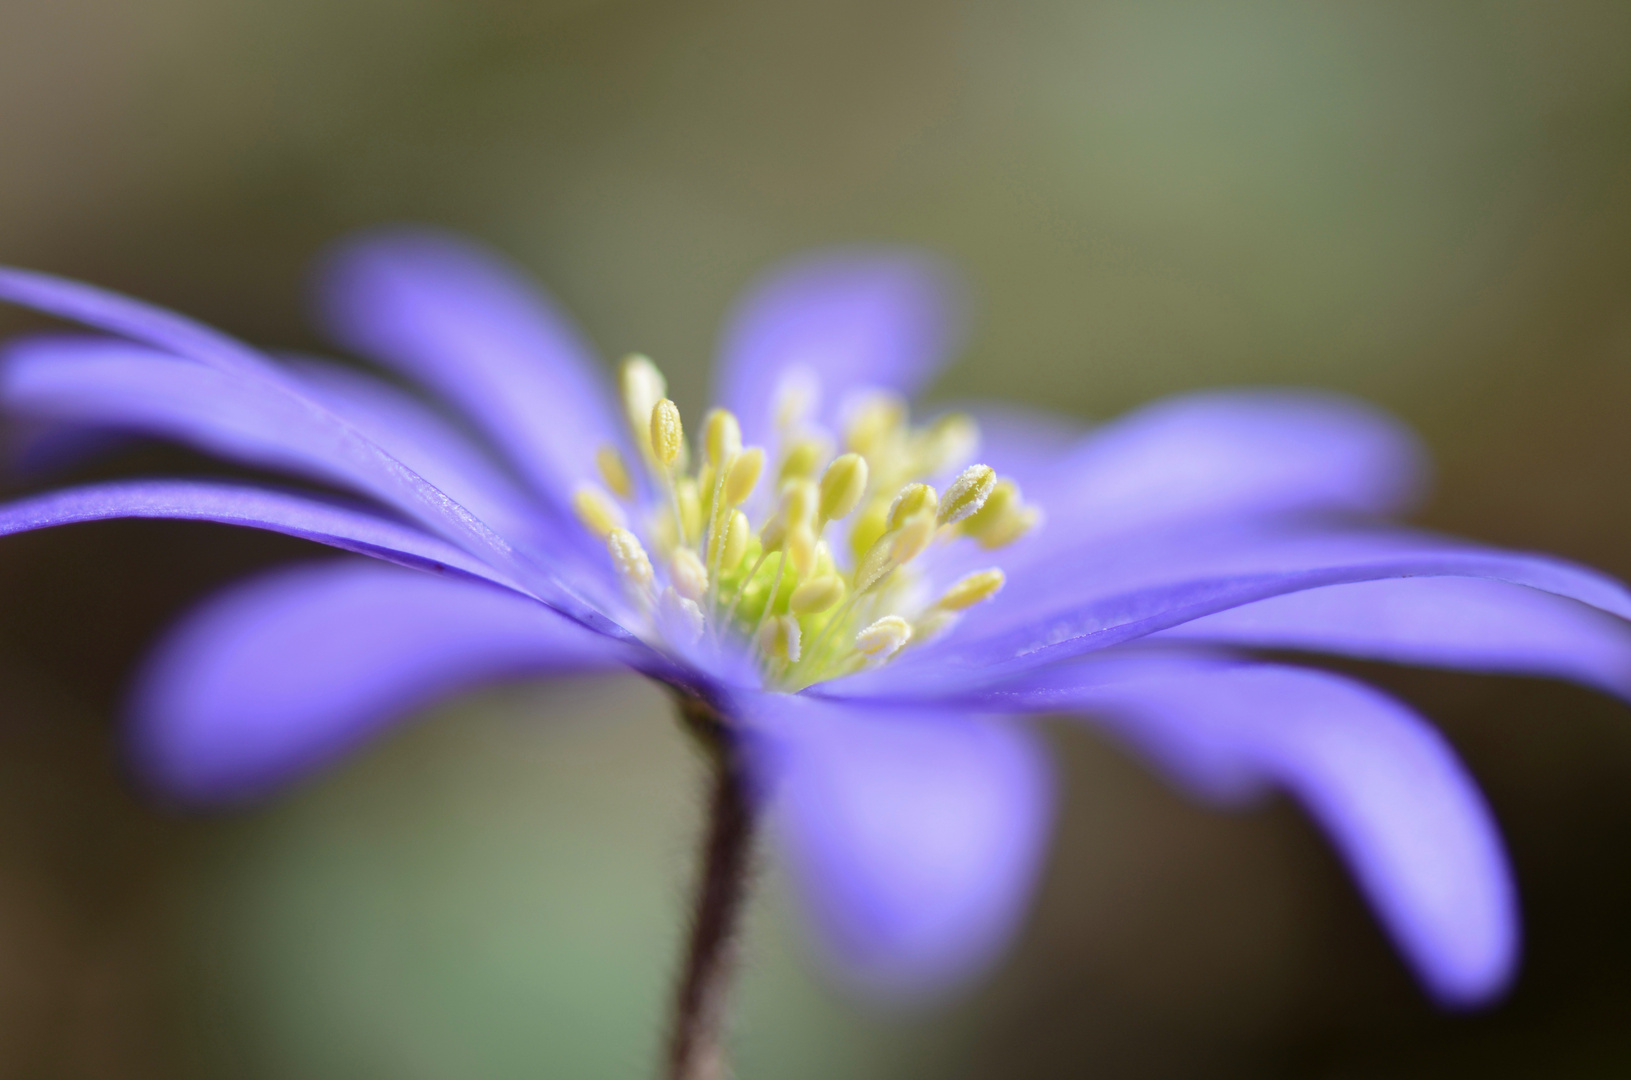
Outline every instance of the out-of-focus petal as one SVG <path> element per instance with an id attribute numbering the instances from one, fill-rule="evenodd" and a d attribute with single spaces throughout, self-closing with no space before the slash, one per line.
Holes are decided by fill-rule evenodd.
<path id="1" fill-rule="evenodd" d="M 435 571 L 451 570 L 529 595 L 528 590 L 488 564 L 428 533 L 369 513 L 302 496 L 241 484 L 179 480 L 133 480 L 101 483 L 57 490 L 0 505 L 0 536 L 75 523 L 126 518 L 206 521 L 283 533 L 417 569 Z"/>
<path id="2" fill-rule="evenodd" d="M 1198 795 L 1233 802 L 1263 783 L 1283 787 L 1302 803 L 1330 837 L 1396 943 L 1433 995 L 1448 1005 L 1474 1005 L 1497 995 L 1511 980 L 1519 950 L 1518 916 L 1512 875 L 1492 815 L 1472 780 L 1444 739 L 1409 708 L 1367 686 L 1337 675 L 1285 666 L 1176 658 L 1143 658 L 1113 677 L 1093 663 L 1081 665 L 1084 685 L 1071 692 L 1072 667 L 1034 673 L 1001 695 L 1009 708 L 1030 704 L 1042 710 L 1088 712 Z"/>
<path id="3" fill-rule="evenodd" d="M 1576 681 L 1624 697 L 1631 697 L 1631 624 L 1579 603 L 1526 587 L 1466 578 L 1399 578 L 1296 592 L 1210 615 L 1157 634 L 1150 640 L 1178 640 L 1327 652 L 1370 659 L 1484 672 L 1549 676 Z"/>
<path id="4" fill-rule="evenodd" d="M 566 508 L 575 484 L 595 477 L 594 452 L 606 443 L 626 448 L 626 437 L 592 349 L 578 328 L 540 286 L 499 255 L 452 234 L 425 228 L 393 228 L 366 233 L 341 244 L 328 257 L 316 282 L 316 299 L 323 324 L 340 344 L 405 374 L 455 405 L 484 430 L 528 481 L 559 508 Z"/>
<path id="5" fill-rule="evenodd" d="M 1007 587 L 957 634 L 909 653 L 885 668 L 826 684 L 821 693 L 847 697 L 909 697 L 962 682 L 978 682 L 1132 640 L 1228 609 L 1310 589 L 1395 578 L 1436 577 L 1479 579 L 1532 588 L 1583 603 L 1623 619 L 1631 617 L 1631 595 L 1620 582 L 1594 571 L 1554 558 L 1490 549 L 1405 530 L 1283 530 L 1240 528 L 1214 543 L 1151 535 L 1116 550 L 1094 550 L 1033 577 L 1011 576 Z"/>
<path id="6" fill-rule="evenodd" d="M 142 778 L 173 798 L 198 802 L 232 801 L 263 794 L 327 764 L 396 719 L 464 689 L 503 678 L 619 668 L 624 647 L 569 621 L 534 601 L 487 585 L 348 560 L 280 569 L 219 594 L 190 615 L 159 647 L 144 671 L 133 699 L 132 760 Z"/>
<path id="7" fill-rule="evenodd" d="M 1051 776 L 1045 758 L 1024 728 L 952 712 L 904 712 L 846 709 L 791 695 L 743 695 L 739 708 L 751 734 L 755 775 L 773 802 L 773 822 L 825 957 L 846 981 L 875 994 L 897 998 L 940 992 L 972 975 L 994 959 L 1024 916 L 1045 851 L 1052 806 Z"/>
<path id="8" fill-rule="evenodd" d="M 832 426 L 837 421 L 848 394 L 862 387 L 877 387 L 911 396 L 926 386 L 960 346 L 964 336 L 963 289 L 948 267 L 933 257 L 908 248 L 839 248 L 798 259 L 773 269 L 743 296 L 725 323 L 721 342 L 714 400 L 737 413 L 747 441 L 770 444 L 772 403 L 784 373 L 801 367 L 818 379 L 821 397 L 813 420 Z"/>

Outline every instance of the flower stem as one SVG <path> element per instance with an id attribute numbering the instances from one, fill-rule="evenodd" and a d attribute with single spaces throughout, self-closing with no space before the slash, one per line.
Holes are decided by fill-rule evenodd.
<path id="1" fill-rule="evenodd" d="M 702 701 L 680 698 L 681 719 L 706 750 L 712 770 L 712 788 L 686 952 L 673 997 L 665 1076 L 669 1080 L 724 1080 L 728 1074 L 724 1034 L 727 1001 L 736 966 L 737 936 L 748 885 L 755 816 L 734 737 L 717 713 Z"/>

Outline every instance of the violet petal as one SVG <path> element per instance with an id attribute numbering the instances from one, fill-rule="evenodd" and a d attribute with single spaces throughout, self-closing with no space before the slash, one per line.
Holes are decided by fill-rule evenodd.
<path id="1" fill-rule="evenodd" d="M 131 760 L 142 778 L 169 796 L 191 802 L 232 801 L 262 795 L 324 766 L 389 723 L 459 691 L 504 678 L 620 668 L 622 646 L 570 622 L 535 601 L 479 583 L 347 560 L 282 568 L 221 592 L 189 615 L 159 646 L 142 674 L 132 703 Z"/>

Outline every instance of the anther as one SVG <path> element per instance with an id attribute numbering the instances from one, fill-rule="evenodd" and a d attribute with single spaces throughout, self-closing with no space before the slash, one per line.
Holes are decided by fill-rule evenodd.
<path id="1" fill-rule="evenodd" d="M 608 444 L 600 447 L 596 453 L 596 464 L 601 477 L 606 486 L 619 497 L 627 499 L 633 495 L 633 485 L 628 471 L 621 454 L 615 447 Z"/>
<path id="2" fill-rule="evenodd" d="M 907 420 L 907 408 L 904 400 L 897 395 L 880 391 L 867 396 L 852 409 L 844 431 L 846 449 L 870 456 L 877 456 L 899 433 Z"/>
<path id="3" fill-rule="evenodd" d="M 957 523 L 978 512 L 991 494 L 997 482 L 996 472 L 987 465 L 973 465 L 963 471 L 947 489 L 940 502 L 938 518 L 940 524 L 945 525 Z"/>
<path id="4" fill-rule="evenodd" d="M 981 546 L 989 550 L 1000 548 L 1016 541 L 1031 531 L 1041 520 L 1040 510 L 1032 506 L 1021 506 L 1012 509 L 994 525 L 983 532 L 977 539 Z"/>
<path id="5" fill-rule="evenodd" d="M 586 484 L 579 487 L 573 495 L 573 505 L 580 522 L 595 536 L 604 540 L 612 531 L 626 526 L 626 520 L 622 510 L 603 490 L 593 485 Z"/>
<path id="6" fill-rule="evenodd" d="M 694 544 L 700 539 L 703 513 L 699 491 L 695 480 L 682 476 L 674 484 L 674 495 L 681 531 L 680 544 Z"/>
<path id="7" fill-rule="evenodd" d="M 778 479 L 783 482 L 793 479 L 811 476 L 815 473 L 830 452 L 828 444 L 822 439 L 810 437 L 799 440 L 789 448 L 779 470 Z"/>
<path id="8" fill-rule="evenodd" d="M 672 585 L 664 589 L 659 599 L 661 616 L 668 630 L 687 644 L 695 644 L 701 637 L 705 628 L 705 617 L 700 607 L 693 599 L 682 596 Z"/>
<path id="9" fill-rule="evenodd" d="M 906 620 L 894 614 L 878 619 L 857 634 L 854 643 L 856 648 L 868 657 L 879 660 L 888 658 L 897 652 L 911 640 L 914 630 Z"/>
<path id="10" fill-rule="evenodd" d="M 674 587 L 681 597 L 694 601 L 700 600 L 705 593 L 708 585 L 708 573 L 700 557 L 689 547 L 679 547 L 674 552 L 670 561 L 670 576 Z"/>
<path id="11" fill-rule="evenodd" d="M 730 464 L 724 483 L 724 498 L 727 505 L 736 506 L 746 501 L 757 484 L 764 465 L 765 455 L 761 447 L 754 446 L 741 451 Z"/>
<path id="12" fill-rule="evenodd" d="M 841 519 L 851 512 L 864 494 L 868 478 L 868 466 L 865 458 L 855 453 L 847 453 L 835 459 L 825 471 L 821 479 L 819 508 L 822 518 L 826 520 Z"/>
<path id="13" fill-rule="evenodd" d="M 817 560 L 817 539 L 808 524 L 801 523 L 788 530 L 785 539 L 785 548 L 788 562 L 797 575 L 801 577 L 808 575 L 814 568 Z"/>
<path id="14" fill-rule="evenodd" d="M 735 416 L 728 409 L 716 408 L 709 411 L 704 422 L 704 446 L 708 463 L 719 469 L 729 462 L 730 458 L 741 450 L 742 444 L 740 425 Z"/>
<path id="15" fill-rule="evenodd" d="M 904 520 L 921 512 L 926 512 L 932 516 L 938 511 L 939 499 L 933 487 L 924 483 L 913 483 L 904 486 L 889 505 L 885 522 L 886 529 L 898 528 Z"/>
<path id="16" fill-rule="evenodd" d="M 672 400 L 663 397 L 652 408 L 649 418 L 649 435 L 654 456 L 657 462 L 665 467 L 670 466 L 679 458 L 683 442 L 683 430 L 679 410 Z"/>
<path id="17" fill-rule="evenodd" d="M 619 389 L 628 424 L 643 455 L 650 460 L 652 453 L 649 430 L 649 422 L 653 407 L 666 396 L 666 380 L 649 358 L 639 354 L 629 354 L 619 368 Z"/>
<path id="18" fill-rule="evenodd" d="M 785 516 L 788 526 L 807 525 L 813 522 L 820 502 L 820 492 L 814 482 L 807 480 L 791 481 L 783 488 L 781 502 L 781 513 Z"/>
<path id="19" fill-rule="evenodd" d="M 828 610 L 842 599 L 845 587 L 841 578 L 836 574 L 829 573 L 815 576 L 804 582 L 794 589 L 789 600 L 789 609 L 798 614 L 814 614 Z"/>
<path id="20" fill-rule="evenodd" d="M 759 649 L 768 658 L 797 663 L 801 654 L 801 630 L 797 619 L 790 615 L 779 615 L 767 620 L 759 633 Z"/>
<path id="21" fill-rule="evenodd" d="M 717 560 L 716 566 L 722 571 L 734 568 L 742 559 L 746 552 L 750 530 L 746 516 L 740 510 L 732 512 L 721 533 L 712 553 Z"/>
<path id="22" fill-rule="evenodd" d="M 972 418 L 962 413 L 951 413 L 939 418 L 922 434 L 917 451 L 917 467 L 923 475 L 931 475 L 972 457 L 979 445 L 980 435 L 978 426 Z"/>
<path id="23" fill-rule="evenodd" d="M 949 611 L 961 611 L 992 597 L 1001 589 L 1005 582 L 1005 575 L 1001 569 L 992 568 L 967 574 L 951 586 L 936 603 L 936 607 Z"/>
<path id="24" fill-rule="evenodd" d="M 607 546 L 619 579 L 632 588 L 641 590 L 650 585 L 653 578 L 653 570 L 649 558 L 637 537 L 625 528 L 613 528 L 607 535 Z"/>

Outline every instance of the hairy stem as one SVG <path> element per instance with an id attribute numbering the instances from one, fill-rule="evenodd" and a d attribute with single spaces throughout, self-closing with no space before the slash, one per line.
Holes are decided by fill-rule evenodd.
<path id="1" fill-rule="evenodd" d="M 688 941 L 673 1000 L 666 1063 L 666 1080 L 725 1080 L 728 1074 L 724 1040 L 726 1008 L 735 968 L 738 929 L 746 895 L 755 820 L 738 751 L 730 731 L 716 713 L 704 703 L 683 697 L 679 702 L 683 721 L 707 751 L 712 772 L 712 785 Z"/>

